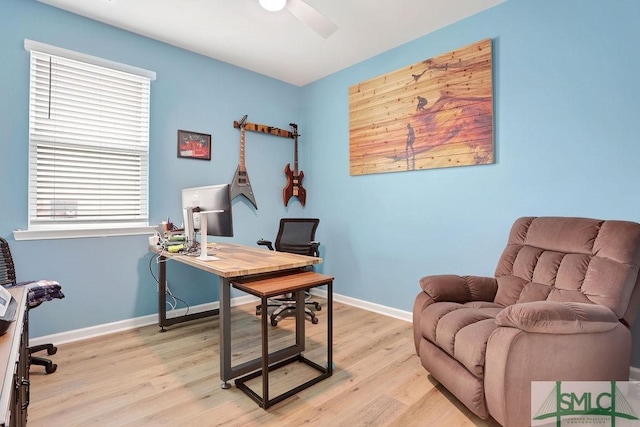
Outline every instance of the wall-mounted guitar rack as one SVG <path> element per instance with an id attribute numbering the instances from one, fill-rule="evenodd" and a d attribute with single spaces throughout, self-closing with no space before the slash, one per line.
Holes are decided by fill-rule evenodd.
<path id="1" fill-rule="evenodd" d="M 282 137 L 293 139 L 294 135 L 292 132 L 282 129 L 270 126 L 248 122 L 244 123 L 245 130 L 269 134 Z M 241 125 L 238 121 L 234 121 L 234 128 L 240 129 Z"/>
<path id="2" fill-rule="evenodd" d="M 298 139 L 297 126 L 295 123 L 291 123 L 294 132 L 270 126 L 247 122 L 245 115 L 241 121 L 234 121 L 234 128 L 241 129 L 241 163 L 232 184 L 232 190 L 231 194 L 233 198 L 241 194 L 248 198 L 257 210 L 257 206 L 250 185 L 244 164 L 244 132 L 245 130 L 269 134 L 282 137 L 289 138 L 294 140 L 294 167 L 292 171 L 290 163 L 286 165 L 284 172 L 287 178 L 287 184 L 283 189 L 283 202 L 285 207 L 288 206 L 289 201 L 293 196 L 297 197 L 304 208 L 306 201 L 306 190 L 302 185 L 302 181 L 304 177 L 304 173 L 298 170 Z M 239 187 L 248 187 L 243 189 Z"/>

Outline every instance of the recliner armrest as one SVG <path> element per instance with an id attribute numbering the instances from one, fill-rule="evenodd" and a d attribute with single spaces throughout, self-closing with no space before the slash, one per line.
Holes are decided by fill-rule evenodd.
<path id="1" fill-rule="evenodd" d="M 568 302 L 544 301 L 535 301 L 537 302 L 520 303 L 508 306 L 497 315 L 496 322 L 498 326 L 511 327 L 527 332 L 553 334 L 572 334 L 605 332 L 613 329 L 619 324 L 619 320 L 613 312 L 607 307 L 593 304 Z"/>
<path id="2" fill-rule="evenodd" d="M 451 302 L 464 303 L 472 301 L 493 301 L 497 291 L 497 282 L 495 278 L 488 277 L 474 276 L 442 275 L 425 276 L 420 281 L 420 285 L 424 292 L 435 302 Z"/>

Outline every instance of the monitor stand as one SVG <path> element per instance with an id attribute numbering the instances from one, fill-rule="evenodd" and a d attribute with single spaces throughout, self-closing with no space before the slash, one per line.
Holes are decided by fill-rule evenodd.
<path id="1" fill-rule="evenodd" d="M 196 259 L 203 261 L 212 261 L 219 260 L 221 259 L 215 256 L 208 255 L 207 248 L 208 244 L 207 225 L 207 214 L 211 213 L 215 213 L 224 212 L 221 210 L 216 210 L 212 211 L 203 211 L 199 212 L 200 218 L 200 230 L 201 238 L 200 247 L 201 249 L 200 254 Z"/>

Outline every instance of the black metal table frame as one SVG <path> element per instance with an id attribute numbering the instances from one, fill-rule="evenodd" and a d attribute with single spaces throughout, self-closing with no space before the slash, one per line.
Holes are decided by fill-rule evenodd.
<path id="1" fill-rule="evenodd" d="M 233 379 L 260 369 L 263 363 L 263 358 L 259 358 L 233 366 L 231 348 L 231 281 L 245 276 L 222 277 L 212 272 L 219 278 L 220 289 L 219 308 L 167 318 L 166 301 L 167 292 L 166 285 L 166 262 L 171 259 L 181 262 L 180 258 L 167 256 L 160 251 L 159 259 L 158 322 L 161 332 L 166 332 L 165 327 L 202 318 L 218 315 L 220 324 L 220 369 L 221 389 L 227 389 L 231 387 L 229 381 Z M 268 363 L 271 364 L 296 358 L 304 351 L 304 322 L 297 322 L 296 326 L 301 325 L 302 329 L 296 332 L 296 345 L 279 350 L 268 355 Z M 287 270 L 276 270 L 275 274 L 287 274 L 294 270 L 299 270 L 300 266 Z M 328 283 L 330 291 L 328 299 L 332 311 L 332 283 Z M 330 310 L 329 322 L 332 322 L 332 314 Z M 330 363 L 330 375 L 332 374 L 332 364 Z M 261 274 L 251 274 L 248 276 L 258 276 Z M 328 350 L 330 355 L 332 350 L 330 345 Z M 331 335 L 329 341 L 331 345 Z"/>
<path id="2" fill-rule="evenodd" d="M 173 317 L 167 318 L 167 311 L 166 307 L 167 297 L 166 274 L 166 265 L 167 259 L 163 254 L 159 254 L 159 286 L 158 290 L 159 294 L 158 301 L 158 324 L 160 327 L 160 332 L 166 332 L 165 326 L 166 327 L 193 320 L 219 315 L 220 311 L 218 308 L 195 313 L 190 313 Z"/>
<path id="3" fill-rule="evenodd" d="M 261 407 L 266 409 L 329 377 L 333 374 L 332 348 L 333 308 L 333 285 L 332 281 L 324 284 L 327 288 L 327 366 L 323 367 L 308 359 L 302 354 L 305 346 L 305 313 L 304 309 L 305 289 L 295 291 L 296 299 L 296 344 L 272 354 L 269 353 L 268 344 L 268 330 L 270 326 L 267 310 L 262 310 L 261 317 L 261 335 L 262 357 L 246 363 L 253 364 L 259 360 L 263 363 L 261 369 L 244 376 L 235 379 L 236 387 L 241 390 L 251 398 Z M 295 362 L 302 362 L 321 373 L 317 376 L 273 398 L 269 398 L 269 372 Z M 262 397 L 246 385 L 247 381 L 260 377 L 262 375 Z M 272 365 L 272 360 L 278 360 L 278 356 L 287 351 L 293 351 L 297 354 Z M 267 306 L 268 296 L 260 296 L 263 308 Z"/>

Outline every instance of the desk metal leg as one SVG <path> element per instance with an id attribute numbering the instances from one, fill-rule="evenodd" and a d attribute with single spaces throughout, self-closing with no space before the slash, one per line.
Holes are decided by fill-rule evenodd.
<path id="1" fill-rule="evenodd" d="M 268 338 L 268 330 L 269 326 L 268 317 L 268 297 L 261 297 L 262 311 L 262 350 L 262 377 L 263 381 L 262 394 L 262 406 L 266 409 L 266 403 L 269 402 L 269 361 Z"/>
<path id="2" fill-rule="evenodd" d="M 220 295 L 219 322 L 220 340 L 220 374 L 222 382 L 221 389 L 227 389 L 231 387 L 228 381 L 232 379 L 231 372 L 231 348 L 230 293 L 231 287 L 230 285 L 231 279 L 227 278 L 222 278 L 220 284 Z"/>
<path id="3" fill-rule="evenodd" d="M 328 310 L 327 321 L 327 360 L 327 372 L 330 377 L 333 373 L 333 307 L 333 280 L 326 284 L 328 289 L 327 298 L 327 306 Z"/>
<path id="4" fill-rule="evenodd" d="M 164 256 L 160 255 L 158 259 L 159 263 L 159 289 L 158 306 L 159 320 L 160 332 L 164 332 L 167 330 L 163 327 L 166 323 L 166 259 Z"/>
<path id="5" fill-rule="evenodd" d="M 305 296 L 305 290 L 300 290 L 295 292 L 296 306 L 296 346 L 300 348 L 300 352 L 304 351 L 306 342 L 305 337 Z"/>

